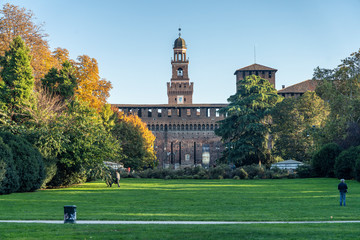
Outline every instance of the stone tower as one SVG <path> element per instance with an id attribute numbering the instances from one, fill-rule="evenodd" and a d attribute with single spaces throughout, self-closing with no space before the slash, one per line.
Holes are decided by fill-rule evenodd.
<path id="1" fill-rule="evenodd" d="M 173 49 L 174 53 L 174 57 L 171 61 L 172 69 L 172 76 L 171 81 L 167 83 L 168 104 L 192 104 L 193 88 L 193 82 L 190 81 L 188 74 L 188 66 L 189 62 L 186 56 L 186 47 L 185 40 L 181 38 L 181 30 L 179 27 L 179 37 L 175 40 Z"/>

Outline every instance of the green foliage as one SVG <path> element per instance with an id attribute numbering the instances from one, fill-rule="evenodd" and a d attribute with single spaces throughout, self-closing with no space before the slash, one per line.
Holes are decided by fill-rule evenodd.
<path id="1" fill-rule="evenodd" d="M 296 169 L 296 173 L 299 178 L 309 178 L 314 177 L 314 171 L 311 165 L 307 165 L 305 164 L 300 166 Z"/>
<path id="2" fill-rule="evenodd" d="M 355 174 L 356 180 L 360 182 L 360 157 L 358 157 L 357 159 L 356 157 L 355 170 Z"/>
<path id="3" fill-rule="evenodd" d="M 329 144 L 324 145 L 319 151 L 314 154 L 311 164 L 315 173 L 320 177 L 334 177 L 334 166 L 336 157 L 340 154 L 342 150 L 341 149 L 337 144 L 333 143 L 329 143 Z"/>
<path id="4" fill-rule="evenodd" d="M 19 178 L 20 185 L 17 191 L 22 192 L 34 191 L 40 188 L 43 182 L 45 175 L 43 162 L 42 157 L 38 150 L 33 147 L 30 143 L 23 138 L 19 136 L 14 135 L 10 133 L 0 132 L 0 136 L 3 140 L 8 146 L 11 150 L 13 156 L 14 162 Z"/>
<path id="5" fill-rule="evenodd" d="M 316 146 L 315 144 L 319 134 L 319 129 L 324 126 L 326 118 L 328 114 L 328 108 L 326 103 L 321 98 L 317 96 L 315 92 L 307 92 L 298 98 L 286 98 L 275 106 L 272 111 L 272 121 L 273 119 L 272 131 L 275 141 L 273 151 L 275 155 L 280 156 L 285 159 L 295 159 L 304 162 L 308 162 L 311 158 L 312 153 Z"/>
<path id="6" fill-rule="evenodd" d="M 343 146 L 342 141 L 348 136 L 348 128 L 353 124 L 360 124 L 360 108 L 358 107 L 360 103 L 360 49 L 359 51 L 351 54 L 351 56 L 343 60 L 341 65 L 334 69 L 322 69 L 318 67 L 314 72 L 314 78 L 320 80 L 316 91 L 320 97 L 329 103 L 330 107 L 330 113 L 328 119 L 324 128 L 321 140 L 324 143 L 337 142 L 341 146 Z"/>
<path id="7" fill-rule="evenodd" d="M 342 151 L 339 155 L 335 160 L 335 164 L 334 168 L 335 174 L 337 178 L 351 179 L 355 178 L 355 165 L 357 161 L 357 160 L 360 156 L 360 146 L 356 147 L 350 147 L 349 149 Z"/>
<path id="8" fill-rule="evenodd" d="M 57 163 L 57 173 L 48 185 L 52 186 L 69 185 L 85 181 L 88 169 L 90 169 L 105 161 L 110 161 L 119 162 L 121 159 L 121 154 L 118 141 L 115 140 L 110 133 L 106 131 L 96 110 L 91 108 L 84 103 L 73 101 L 69 106 L 67 114 L 65 114 L 58 120 L 64 124 L 61 128 L 63 136 L 65 137 L 63 144 L 64 151 L 60 152 L 56 157 Z"/>
<path id="9" fill-rule="evenodd" d="M 267 146 L 268 142 L 270 122 L 269 117 L 271 109 L 283 99 L 277 93 L 276 89 L 270 84 L 268 80 L 252 75 L 239 82 L 239 88 L 237 93 L 228 99 L 229 105 L 220 111 L 227 116 L 224 120 L 220 121 L 220 127 L 214 132 L 223 139 L 221 140 L 225 143 L 226 149 L 223 153 L 229 162 L 231 162 L 239 166 L 262 162 L 263 163 L 268 163 L 271 161 L 270 152 Z"/>
<path id="10" fill-rule="evenodd" d="M 74 96 L 75 90 L 77 86 L 77 84 L 74 71 L 75 71 L 73 67 L 69 61 L 65 60 L 66 61 L 62 63 L 62 68 L 59 70 L 55 68 L 51 68 L 49 71 L 41 81 L 44 88 L 49 89 L 50 91 L 60 95 L 65 98 L 69 98 Z"/>
<path id="11" fill-rule="evenodd" d="M 10 193 L 15 192 L 19 189 L 20 186 L 18 174 L 14 161 L 12 152 L 8 145 L 4 143 L 2 138 L 0 138 L 0 194 L 6 194 Z"/>
<path id="12" fill-rule="evenodd" d="M 5 108 L 9 112 L 12 119 L 18 121 L 23 118 L 23 106 L 28 106 L 32 99 L 34 84 L 34 79 L 31 65 L 30 64 L 31 58 L 29 49 L 19 35 L 13 41 L 10 45 L 10 49 L 5 52 L 5 56 L 0 57 L 0 64 L 2 67 L 0 75 L 3 80 L 2 84 L 0 86 L 0 100 L 2 104 L 2 108 Z"/>

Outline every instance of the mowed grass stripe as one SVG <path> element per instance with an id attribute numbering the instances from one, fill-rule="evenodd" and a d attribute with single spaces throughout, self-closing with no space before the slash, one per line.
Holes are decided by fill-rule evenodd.
<path id="1" fill-rule="evenodd" d="M 29 193 L 19 193 L 0 196 L 0 220 L 63 220 L 63 205 L 77 205 L 78 220 L 106 220 L 181 221 L 319 221 L 360 220 L 360 184 L 355 181 L 347 181 L 349 188 L 346 207 L 338 207 L 337 179 L 289 179 L 267 180 L 169 180 L 147 179 L 121 179 L 121 188 L 107 188 L 104 182 L 96 182 L 77 185 L 70 188 L 45 190 Z"/>

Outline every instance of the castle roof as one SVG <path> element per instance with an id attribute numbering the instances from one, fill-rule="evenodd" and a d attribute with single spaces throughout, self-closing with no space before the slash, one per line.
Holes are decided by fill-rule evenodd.
<path id="1" fill-rule="evenodd" d="M 235 71 L 234 75 L 238 74 L 237 73 L 237 72 L 246 71 L 275 71 L 276 73 L 277 69 L 272 68 L 258 64 L 253 64 L 248 66 L 247 66 L 243 68 L 241 68 Z"/>
<path id="2" fill-rule="evenodd" d="M 175 40 L 174 45 L 174 49 L 177 48 L 181 48 L 186 49 L 186 45 L 185 40 L 180 37 L 179 37 Z"/>
<path id="3" fill-rule="evenodd" d="M 304 93 L 308 91 L 315 91 L 316 88 L 318 84 L 318 80 L 305 80 L 305 81 L 298 83 L 282 89 L 277 92 L 280 93 Z"/>

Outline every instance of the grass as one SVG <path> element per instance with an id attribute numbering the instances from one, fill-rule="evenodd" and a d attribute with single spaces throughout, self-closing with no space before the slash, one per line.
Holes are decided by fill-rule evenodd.
<path id="1" fill-rule="evenodd" d="M 19 193 L 0 196 L 0 220 L 63 220 L 63 205 L 77 205 L 77 220 L 134 220 L 199 221 L 300 221 L 323 220 L 360 220 L 360 183 L 353 181 L 347 181 L 349 188 L 346 207 L 339 207 L 337 185 L 338 179 L 289 179 L 267 180 L 169 180 L 147 179 L 122 179 L 120 187 L 107 188 L 104 182 L 93 182 L 62 189 L 42 190 L 31 193 Z M 89 225 L 55 225 L 33 224 L 18 224 L 2 223 L 0 227 L 0 239 L 35 239 L 40 237 L 58 239 L 82 239 L 121 239 L 119 236 L 131 239 L 280 239 L 287 234 L 289 239 L 355 239 L 360 235 L 359 224 L 321 224 L 309 225 L 305 224 L 247 225 Z M 20 228 L 26 229 L 21 233 L 16 229 Z"/>
<path id="2" fill-rule="evenodd" d="M 345 240 L 350 240 L 359 239 L 359 224 L 302 224 L 298 225 L 282 224 L 270 225 L 266 224 L 246 225 L 152 225 L 73 225 L 65 224 L 61 225 L 43 224 L 0 224 L 0 239 L 32 240 L 45 239 L 111 239 L 124 239 L 129 240 L 136 239 L 157 240 L 161 239 L 184 240 L 197 240 L 202 239 L 211 240 L 224 239 L 228 240 L 249 239 L 253 240 L 260 239 L 285 239 L 289 240 L 294 239 L 317 239 L 336 240 L 340 239 Z"/>

